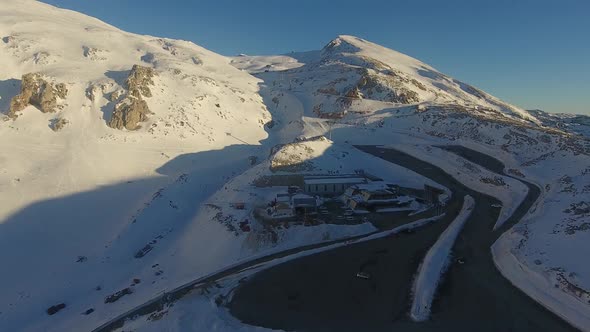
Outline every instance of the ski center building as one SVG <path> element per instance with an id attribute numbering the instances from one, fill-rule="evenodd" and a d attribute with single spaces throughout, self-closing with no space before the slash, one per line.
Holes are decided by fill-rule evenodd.
<path id="1" fill-rule="evenodd" d="M 311 194 L 326 195 L 338 195 L 343 193 L 351 186 L 359 184 L 366 184 L 368 181 L 366 177 L 358 174 L 352 175 L 328 176 L 306 176 L 304 179 L 304 192 Z"/>

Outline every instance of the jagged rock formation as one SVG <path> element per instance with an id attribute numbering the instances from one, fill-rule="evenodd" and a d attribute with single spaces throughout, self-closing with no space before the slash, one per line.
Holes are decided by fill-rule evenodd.
<path id="1" fill-rule="evenodd" d="M 126 81 L 126 86 L 129 92 L 129 94 L 137 98 L 141 98 L 140 94 L 147 98 L 152 96 L 149 85 L 155 85 L 152 79 L 154 75 L 154 71 L 153 68 L 138 65 L 134 65 Z"/>
<path id="2" fill-rule="evenodd" d="M 68 91 L 66 85 L 63 83 L 54 84 L 44 79 L 40 73 L 28 73 L 22 76 L 21 87 L 21 92 L 11 99 L 8 115 L 9 117 L 15 119 L 18 115 L 16 114 L 28 106 L 32 105 L 38 108 L 41 112 L 46 113 L 56 112 L 58 106 L 58 102 L 57 98 L 64 99 L 66 98 Z"/>
<path id="3" fill-rule="evenodd" d="M 359 89 L 358 86 L 355 86 L 354 88 L 348 91 L 345 95 L 345 97 L 353 99 L 362 99 L 362 94 Z"/>
<path id="4" fill-rule="evenodd" d="M 115 105 L 112 117 L 108 124 L 112 128 L 120 129 L 135 130 L 140 128 L 139 123 L 147 120 L 148 116 L 151 112 L 146 102 L 142 97 L 151 97 L 152 95 L 149 85 L 154 85 L 153 80 L 154 72 L 153 68 L 134 65 L 126 81 L 127 95 Z"/>
<path id="5" fill-rule="evenodd" d="M 385 76 L 387 75 L 376 75 L 367 73 L 361 77 L 355 88 L 360 91 L 363 95 L 373 99 L 392 102 L 396 103 L 407 104 L 420 102 L 419 95 L 415 92 L 402 86 L 399 78 L 395 75 Z"/>
<path id="6" fill-rule="evenodd" d="M 109 123 L 110 128 L 135 130 L 140 128 L 139 123 L 147 120 L 150 113 L 148 106 L 145 100 L 135 98 L 129 95 L 120 102 L 116 104 L 112 117 Z"/>
<path id="7" fill-rule="evenodd" d="M 120 90 L 122 89 L 114 91 L 109 95 L 109 100 L 113 102 L 117 101 L 124 93 L 124 90 Z"/>

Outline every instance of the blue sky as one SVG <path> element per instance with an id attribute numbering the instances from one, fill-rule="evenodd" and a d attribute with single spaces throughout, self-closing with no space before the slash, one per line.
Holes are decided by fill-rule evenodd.
<path id="1" fill-rule="evenodd" d="M 188 40 L 221 54 L 274 54 L 318 49 L 341 33 L 355 35 L 407 54 L 428 63 L 442 72 L 476 86 L 505 100 L 525 108 L 538 108 L 553 112 L 564 112 L 590 114 L 590 0 L 445 0 L 379 0 L 347 1 L 307 0 L 287 1 L 251 0 L 169 0 L 165 1 L 145 0 L 42 0 L 47 3 L 83 12 L 130 32 Z"/>

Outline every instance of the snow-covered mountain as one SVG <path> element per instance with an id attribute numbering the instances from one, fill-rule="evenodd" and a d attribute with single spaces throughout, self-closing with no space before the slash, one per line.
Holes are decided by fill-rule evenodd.
<path id="1" fill-rule="evenodd" d="M 528 110 L 528 112 L 537 118 L 544 126 L 558 128 L 562 130 L 581 135 L 590 138 L 590 116 L 583 115 L 579 114 L 557 113 L 556 114 L 545 112 L 541 110 Z"/>
<path id="2" fill-rule="evenodd" d="M 510 119 L 527 121 L 533 123 L 538 123 L 537 119 L 522 109 L 506 103 L 474 87 L 443 74 L 428 65 L 406 55 L 353 36 L 339 36 L 326 45 L 321 51 L 292 56 L 256 57 L 241 56 L 234 58 L 233 64 L 254 73 L 262 71 L 274 71 L 301 66 L 297 70 L 283 71 L 278 84 L 289 84 L 292 90 L 304 89 L 314 93 L 309 101 L 317 115 L 325 117 L 338 117 L 347 112 L 352 104 L 361 99 L 386 103 L 390 105 L 412 105 L 424 108 L 434 105 L 442 105 L 464 109 L 485 117 L 503 116 Z M 298 60 L 305 63 L 304 67 Z"/>
<path id="3" fill-rule="evenodd" d="M 272 56 L 237 56 L 232 62 L 236 67 L 248 70 L 264 81 L 261 93 L 273 116 L 273 129 L 280 133 L 302 132 L 305 137 L 324 135 L 337 143 L 389 145 L 437 165 L 471 188 L 494 195 L 504 203 L 503 212 L 514 208 L 519 199 L 503 199 L 503 190 L 517 194 L 516 188 L 481 187 L 483 171 L 464 159 L 431 147 L 448 144 L 460 144 L 498 158 L 506 165 L 506 172 L 534 183 L 542 190 L 541 198 L 521 223 L 502 236 L 496 244 L 494 254 L 503 274 L 525 292 L 579 327 L 589 325 L 590 318 L 590 268 L 581 262 L 578 253 L 590 250 L 587 244 L 590 213 L 590 140 L 578 135 L 572 124 L 564 126 L 537 112 L 530 113 L 502 101 L 466 84 L 453 79 L 410 57 L 352 36 L 339 36 L 320 51 Z"/>
<path id="4" fill-rule="evenodd" d="M 0 209 L 0 215 L 5 216 L 42 197 L 67 194 L 130 177 L 139 177 L 150 174 L 164 161 L 186 151 L 211 150 L 242 142 L 256 144 L 268 137 L 262 125 L 271 118 L 258 93 L 258 80 L 232 67 L 227 59 L 188 42 L 129 34 L 85 15 L 57 8 L 35 1 L 3 1 L 0 10 L 0 61 L 3 65 L 0 74 L 0 108 L 4 121 L 0 121 L 2 144 L 11 149 L 3 163 L 0 189 L 13 192 Z M 108 126 L 118 128 L 140 129 L 135 133 L 113 129 Z M 122 119 L 117 123 L 112 119 L 117 111 Z M 144 70 L 145 80 L 133 77 Z M 60 86 L 65 90 L 62 94 L 51 92 Z"/>
<path id="5" fill-rule="evenodd" d="M 559 126 L 439 72 L 420 61 L 356 37 L 340 35 L 321 50 L 283 55 L 223 57 L 190 42 L 127 33 L 91 17 L 31 0 L 0 0 L 0 199 L 0 261 L 6 269 L 0 275 L 0 330 L 89 330 L 164 291 L 248 257 L 287 247 L 373 231 L 369 223 L 352 227 L 325 225 L 312 229 L 297 226 L 280 232 L 278 241 L 269 241 L 262 227 L 247 234 L 239 230 L 238 223 L 250 217 L 247 211 L 232 211 L 230 203 L 237 200 L 253 207 L 277 194 L 268 188 L 252 188 L 252 181 L 272 174 L 273 158 L 296 155 L 298 161 L 322 171 L 337 169 L 352 171 L 360 167 L 392 174 L 391 181 L 418 187 L 429 181 L 410 171 L 364 155 L 349 144 L 391 144 L 426 160 L 437 159 L 453 174 L 478 190 L 494 193 L 511 212 L 510 198 L 519 196 L 514 187 L 496 188 L 480 180 L 489 173 L 466 162 L 432 150 L 431 145 L 462 144 L 502 159 L 510 173 L 537 183 L 544 191 L 535 216 L 531 216 L 502 240 L 507 254 L 535 274 L 560 286 L 549 289 L 579 299 L 587 298 L 590 290 L 590 270 L 571 252 L 589 251 L 587 239 L 590 195 L 590 143 Z M 68 305 L 59 315 L 47 316 L 45 309 L 62 301 Z M 296 138 L 320 135 L 330 138 L 289 145 Z M 105 298 L 114 294 L 125 295 L 119 301 L 106 303 Z"/>

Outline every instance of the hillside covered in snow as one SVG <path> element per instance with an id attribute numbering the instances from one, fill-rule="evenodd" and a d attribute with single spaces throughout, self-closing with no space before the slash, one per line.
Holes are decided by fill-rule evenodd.
<path id="1" fill-rule="evenodd" d="M 581 261 L 579 253 L 590 250 L 587 244 L 590 194 L 590 140 L 582 135 L 584 117 L 552 116 L 537 112 L 528 112 L 441 73 L 415 59 L 353 36 L 339 36 L 320 51 L 282 55 L 283 63 L 278 63 L 276 55 L 264 66 L 265 56 L 239 56 L 232 59 L 235 66 L 249 70 L 266 83 L 260 91 L 272 114 L 296 111 L 298 116 L 283 122 L 277 119 L 276 127 L 291 132 L 300 128 L 305 136 L 327 135 L 336 143 L 388 145 L 440 166 L 470 188 L 492 194 L 503 202 L 506 210 L 515 209 L 518 200 L 501 198 L 519 194 L 519 188 L 486 181 L 485 171 L 468 161 L 436 147 L 448 145 L 461 145 L 497 158 L 505 165 L 504 173 L 533 183 L 543 191 L 534 207 L 519 225 L 510 230 L 498 242 L 494 254 L 504 275 L 530 296 L 579 327 L 590 323 L 590 270 Z M 509 278 L 521 273 L 526 266 L 527 278 Z"/>
<path id="2" fill-rule="evenodd" d="M 102 303 L 105 297 L 130 286 L 136 278 L 143 283 L 133 287 L 138 302 L 147 299 L 167 285 L 168 277 L 173 285 L 177 280 L 173 274 L 153 274 L 159 271 L 168 272 L 164 263 L 152 261 L 155 252 L 165 251 L 179 240 L 204 201 L 232 177 L 251 167 L 249 157 L 264 153 L 259 144 L 269 138 L 263 126 L 272 118 L 258 93 L 258 79 L 231 66 L 228 59 L 189 42 L 130 34 L 90 17 L 30 0 L 6 1 L 0 3 L 0 175 L 0 258 L 4 269 L 0 281 L 0 330 L 46 330 L 51 321 L 44 310 L 65 301 L 72 310 L 60 319 L 80 320 L 80 313 L 90 308 L 98 310 L 87 328 L 133 304 L 119 302 L 110 306 L 112 312 L 100 312 L 94 303 Z M 228 245 L 211 230 L 207 250 Z M 157 248 L 144 260 L 136 253 L 147 246 Z M 220 225 L 220 234 L 227 233 Z"/>
<path id="3" fill-rule="evenodd" d="M 278 174 L 299 176 L 311 172 L 353 172 L 360 168 L 383 174 L 385 179 L 414 189 L 433 182 L 407 169 L 392 165 L 355 149 L 354 145 L 389 145 L 439 166 L 468 187 L 494 196 L 503 203 L 502 218 L 508 218 L 527 191 L 513 176 L 535 183 L 542 191 L 539 201 L 522 222 L 501 237 L 494 249 L 504 273 L 517 287 L 525 270 L 538 287 L 525 291 L 571 322 L 590 313 L 590 268 L 579 255 L 590 250 L 590 144 L 567 118 L 525 111 L 442 73 L 416 59 L 353 36 L 339 36 L 318 51 L 272 56 L 221 56 L 190 42 L 127 33 L 94 18 L 31 0 L 0 0 L 0 195 L 0 261 L 4 269 L 0 276 L 0 330 L 90 330 L 126 311 L 188 281 L 258 255 L 376 231 L 370 223 L 284 228 L 270 235 L 264 226 L 253 226 L 250 234 L 240 229 L 240 223 L 252 217 L 250 209 L 274 198 L 278 192 L 257 186 L 255 181 Z M 505 176 L 493 176 L 487 169 L 438 147 L 446 145 L 462 145 L 498 158 L 506 165 Z M 305 167 L 280 172 L 272 167 L 286 159 Z M 68 307 L 50 317 L 45 310 L 64 302 Z M 235 212 L 231 202 L 245 202 L 246 210 Z M 571 311 L 559 312 L 559 304 L 567 303 Z"/>

